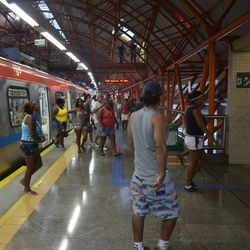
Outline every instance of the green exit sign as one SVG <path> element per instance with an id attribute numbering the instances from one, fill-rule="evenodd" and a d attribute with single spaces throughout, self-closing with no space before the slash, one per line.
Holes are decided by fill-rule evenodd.
<path id="1" fill-rule="evenodd" d="M 34 44 L 35 42 L 35 46 L 45 46 L 45 39 L 35 39 Z"/>
<path id="2" fill-rule="evenodd" d="M 250 88 L 250 72 L 246 72 L 242 73 L 237 73 L 236 86 L 238 88 Z"/>

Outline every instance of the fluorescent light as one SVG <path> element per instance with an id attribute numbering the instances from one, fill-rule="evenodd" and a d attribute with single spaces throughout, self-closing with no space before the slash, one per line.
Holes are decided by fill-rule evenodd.
<path id="1" fill-rule="evenodd" d="M 85 64 L 81 62 L 81 63 L 78 64 L 79 66 L 83 68 L 83 69 L 87 71 L 88 69 L 88 68 Z"/>
<path id="2" fill-rule="evenodd" d="M 55 38 L 48 32 L 41 32 L 41 35 L 45 37 L 47 39 L 57 47 L 61 50 L 66 50 L 66 47 L 60 42 Z"/>
<path id="3" fill-rule="evenodd" d="M 89 71 L 87 72 L 91 80 L 91 83 L 94 84 L 95 88 L 97 89 L 98 88 L 96 84 L 96 82 L 93 76 L 92 72 Z"/>
<path id="4" fill-rule="evenodd" d="M 66 53 L 74 62 L 78 63 L 81 61 L 71 52 L 66 52 Z"/>
<path id="5" fill-rule="evenodd" d="M 2 3 L 17 15 L 27 23 L 31 26 L 34 27 L 39 26 L 39 24 L 30 16 L 22 9 L 17 5 L 14 3 L 10 3 L 10 4 L 5 0 L 0 0 L 1 4 Z"/>

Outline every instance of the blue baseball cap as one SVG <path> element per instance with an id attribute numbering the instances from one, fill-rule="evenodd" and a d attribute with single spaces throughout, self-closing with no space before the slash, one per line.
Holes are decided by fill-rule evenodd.
<path id="1" fill-rule="evenodd" d="M 144 96 L 146 92 L 148 92 L 153 96 L 160 96 L 162 93 L 161 85 L 159 83 L 155 82 L 149 82 L 151 83 L 146 83 L 143 88 L 143 94 Z"/>

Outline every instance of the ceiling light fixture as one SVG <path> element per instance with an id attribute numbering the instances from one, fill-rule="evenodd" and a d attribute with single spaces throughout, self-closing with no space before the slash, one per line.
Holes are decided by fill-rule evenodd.
<path id="1" fill-rule="evenodd" d="M 67 54 L 74 62 L 78 63 L 81 61 L 71 52 L 66 52 L 66 56 Z"/>
<path id="2" fill-rule="evenodd" d="M 30 16 L 22 9 L 16 4 L 14 3 L 9 3 L 5 0 L 0 0 L 0 2 L 10 9 L 12 11 L 18 16 L 22 19 L 28 24 L 33 27 L 37 27 L 40 25 Z"/>
<path id="3" fill-rule="evenodd" d="M 54 37 L 48 32 L 46 30 L 45 32 L 41 32 L 42 37 L 43 36 L 57 47 L 61 50 L 63 51 L 66 50 L 66 47 Z"/>
<path id="4" fill-rule="evenodd" d="M 88 68 L 84 63 L 80 62 L 78 65 L 82 68 L 87 71 L 88 69 Z"/>

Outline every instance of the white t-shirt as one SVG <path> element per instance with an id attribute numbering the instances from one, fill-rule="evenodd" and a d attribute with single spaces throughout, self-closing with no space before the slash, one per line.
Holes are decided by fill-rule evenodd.
<path id="1" fill-rule="evenodd" d="M 99 101 L 94 101 L 96 102 L 92 103 L 91 111 L 92 113 L 94 109 L 95 111 L 95 109 L 100 107 L 101 105 L 102 107 L 102 103 L 97 102 Z M 98 124 L 99 123 L 97 117 L 97 113 L 98 115 L 99 109 L 97 112 L 93 113 L 93 119 L 95 124 Z"/>

